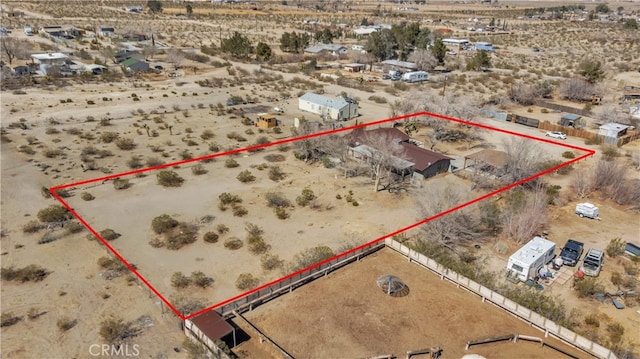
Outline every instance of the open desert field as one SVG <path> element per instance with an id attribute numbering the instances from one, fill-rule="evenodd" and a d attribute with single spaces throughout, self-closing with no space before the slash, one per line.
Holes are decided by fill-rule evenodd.
<path id="1" fill-rule="evenodd" d="M 278 278 L 287 273 L 376 238 L 538 172 L 582 155 L 582 151 L 539 141 L 516 142 L 508 135 L 421 118 L 396 124 L 426 149 L 451 157 L 452 168 L 461 169 L 467 156 L 484 149 L 508 153 L 504 172 L 481 173 L 472 168 L 440 174 L 424 180 L 401 180 L 386 167 L 352 162 L 333 140 L 293 143 L 164 168 L 183 179 L 179 185 L 159 186 L 157 170 L 111 178 L 117 174 L 291 138 L 302 133 L 346 127 L 419 111 L 430 111 L 548 140 L 546 129 L 504 120 L 507 115 L 555 125 L 565 113 L 581 113 L 588 136 L 573 130 L 559 142 L 595 151 L 593 156 L 464 210 L 398 236 L 397 240 L 425 251 L 468 275 L 486 272 L 495 288 L 505 291 L 504 268 L 508 256 L 534 234 L 546 233 L 560 248 L 569 237 L 608 252 L 604 270 L 584 292 L 573 289 L 571 280 L 530 295 L 563 313 L 547 313 L 571 329 L 629 359 L 637 356 L 640 327 L 637 296 L 618 297 L 627 307 L 620 310 L 594 299 L 593 293 L 637 292 L 640 266 L 610 245 L 615 238 L 638 245 L 640 145 L 638 139 L 619 147 L 599 144 L 594 138 L 602 124 L 612 121 L 624 124 L 632 137 L 640 124 L 630 113 L 639 100 L 631 89 L 640 87 L 640 45 L 636 20 L 640 21 L 640 2 L 610 4 L 510 1 L 495 3 L 430 2 L 417 4 L 289 1 L 238 3 L 143 1 L 139 11 L 120 0 L 62 2 L 44 1 L 2 1 L 0 95 L 1 155 L 0 182 L 2 357 L 82 358 L 119 355 L 120 346 L 148 358 L 201 358 L 202 347 L 185 341 L 178 316 L 48 193 L 48 188 L 103 177 L 110 180 L 78 185 L 57 193 L 183 315 L 194 312 Z M 250 320 L 298 357 L 361 357 L 439 345 L 448 359 L 463 355 L 464 340 L 511 333 L 542 335 L 500 311 L 406 263 L 386 249 L 248 313 Z M 349 99 L 360 114 L 338 122 L 300 108 L 298 97 L 310 92 Z M 436 51 L 418 44 L 426 39 L 431 46 L 444 37 L 494 44 L 488 63 L 476 64 L 478 51 L 449 47 L 436 59 Z M 429 72 L 429 81 L 413 84 L 384 77 L 397 67 L 379 63 L 385 58 L 412 61 Z M 488 357 L 554 356 L 530 344 L 502 343 L 473 351 Z M 378 274 L 390 270 L 410 284 L 410 296 L 387 298 L 374 284 Z M 240 357 L 263 358 L 277 356 L 252 339 L 233 351 Z M 572 214 L 576 203 L 590 201 L 601 208 L 601 221 L 585 221 Z M 66 60 L 46 73 L 32 54 L 58 53 Z M 332 43 L 343 46 L 338 55 L 304 50 L 306 46 L 318 45 L 329 36 Z M 365 24 L 385 35 L 379 43 L 353 32 Z M 261 128 L 254 125 L 262 112 L 277 116 L 278 127 Z M 283 40 L 295 32 L 304 46 Z M 95 355 L 96 345 L 117 351 Z M 310 342 L 313 333 L 331 346 Z M 228 45 L 236 31 L 243 41 Z M 346 65 L 364 64 L 361 73 Z M 464 330 L 470 338 L 453 335 Z"/>

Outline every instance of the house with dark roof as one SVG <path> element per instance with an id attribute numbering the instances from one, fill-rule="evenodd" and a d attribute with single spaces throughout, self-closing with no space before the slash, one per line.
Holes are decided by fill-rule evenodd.
<path id="1" fill-rule="evenodd" d="M 348 53 L 348 49 L 344 46 L 336 44 L 316 44 L 318 45 L 311 46 L 304 49 L 305 53 L 315 54 L 324 53 L 330 53 L 333 55 L 340 55 Z"/>
<path id="2" fill-rule="evenodd" d="M 372 155 L 373 151 L 377 151 L 376 144 L 380 143 L 380 139 L 384 139 L 384 141 L 392 141 L 398 144 L 397 150 L 394 154 L 391 162 L 394 172 L 403 175 L 410 173 L 417 173 L 426 178 L 434 176 L 440 173 L 448 172 L 452 158 L 436 152 L 428 150 L 420 146 L 418 142 L 413 140 L 403 132 L 395 128 L 382 128 L 367 130 L 360 128 L 353 131 L 347 135 L 347 141 L 350 147 L 350 153 L 361 160 Z"/>
<path id="3" fill-rule="evenodd" d="M 139 60 L 135 58 L 130 58 L 120 63 L 124 70 L 128 72 L 133 72 L 148 71 L 150 67 L 150 66 L 147 62 Z"/>

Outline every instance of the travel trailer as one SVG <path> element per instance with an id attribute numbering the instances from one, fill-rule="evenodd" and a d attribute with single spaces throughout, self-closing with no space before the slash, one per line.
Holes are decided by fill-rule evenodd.
<path id="1" fill-rule="evenodd" d="M 406 82 L 419 82 L 428 80 L 429 75 L 428 72 L 422 71 L 417 71 L 413 72 L 409 72 L 402 75 L 402 80 Z"/>
<path id="2" fill-rule="evenodd" d="M 541 237 L 535 237 L 518 250 L 509 258 L 507 266 L 507 277 L 511 279 L 516 279 L 520 281 L 525 282 L 530 279 L 534 279 L 537 275 L 539 270 L 553 259 L 555 255 L 556 244 L 553 242 Z"/>
<path id="3" fill-rule="evenodd" d="M 599 208 L 594 205 L 590 203 L 578 203 L 576 206 L 575 213 L 581 217 L 581 218 L 585 217 L 593 219 L 597 219 L 599 216 Z"/>

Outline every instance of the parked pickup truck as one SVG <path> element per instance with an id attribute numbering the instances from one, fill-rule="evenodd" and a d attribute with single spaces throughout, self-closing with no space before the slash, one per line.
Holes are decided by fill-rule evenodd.
<path id="1" fill-rule="evenodd" d="M 570 238 L 562 249 L 559 257 L 563 260 L 563 265 L 574 266 L 578 263 L 583 251 L 584 247 L 584 243 L 571 239 Z"/>

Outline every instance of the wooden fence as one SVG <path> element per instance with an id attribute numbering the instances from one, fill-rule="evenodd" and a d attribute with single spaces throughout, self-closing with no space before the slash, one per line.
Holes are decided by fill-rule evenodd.
<path id="1" fill-rule="evenodd" d="M 562 105 L 541 100 L 537 100 L 534 104 L 537 106 L 546 108 L 558 111 L 576 114 L 583 116 L 587 116 L 587 117 L 591 115 L 590 111 L 582 109 Z"/>
<path id="2" fill-rule="evenodd" d="M 595 139 L 597 135 L 594 133 L 584 130 L 553 124 L 547 121 L 543 121 L 545 122 L 540 122 L 538 128 L 549 131 L 560 131 L 570 136 L 588 139 Z"/>

